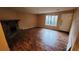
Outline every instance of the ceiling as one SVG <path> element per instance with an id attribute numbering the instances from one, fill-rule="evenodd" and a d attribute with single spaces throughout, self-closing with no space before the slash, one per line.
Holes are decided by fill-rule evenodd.
<path id="1" fill-rule="evenodd" d="M 21 12 L 28 13 L 37 14 L 50 13 L 63 11 L 70 10 L 74 9 L 74 7 L 12 7 L 11 9 Z"/>

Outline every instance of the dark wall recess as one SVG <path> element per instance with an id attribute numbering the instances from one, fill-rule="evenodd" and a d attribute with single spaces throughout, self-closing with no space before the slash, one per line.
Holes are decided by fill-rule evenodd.
<path id="1" fill-rule="evenodd" d="M 0 21 L 2 25 L 5 36 L 9 46 L 10 46 L 13 40 L 13 38 L 19 30 L 18 21 L 20 20 L 0 20 Z"/>

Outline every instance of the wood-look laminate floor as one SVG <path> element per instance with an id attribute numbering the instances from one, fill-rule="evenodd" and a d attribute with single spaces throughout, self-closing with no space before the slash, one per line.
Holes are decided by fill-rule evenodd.
<path id="1" fill-rule="evenodd" d="M 61 32 L 53 30 L 41 28 L 32 28 L 32 29 L 20 31 L 13 40 L 14 40 L 11 46 L 11 50 L 14 51 L 64 51 L 66 48 L 68 40 L 68 34 Z"/>

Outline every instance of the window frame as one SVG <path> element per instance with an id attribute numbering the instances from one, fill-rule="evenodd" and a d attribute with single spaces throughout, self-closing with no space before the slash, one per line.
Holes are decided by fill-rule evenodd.
<path id="1" fill-rule="evenodd" d="M 57 15 L 46 15 L 45 18 L 45 25 L 53 26 L 57 26 L 58 22 L 58 20 L 59 16 Z M 55 25 L 49 24 L 47 24 L 46 17 L 47 16 L 52 16 L 50 17 L 55 16 L 57 17 L 56 22 L 56 24 Z"/>

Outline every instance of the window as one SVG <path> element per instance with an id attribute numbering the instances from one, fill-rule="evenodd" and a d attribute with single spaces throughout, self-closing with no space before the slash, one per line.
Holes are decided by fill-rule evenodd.
<path id="1" fill-rule="evenodd" d="M 54 16 L 50 15 L 46 15 L 45 25 L 57 26 L 58 15 L 57 17 L 57 15 Z"/>

